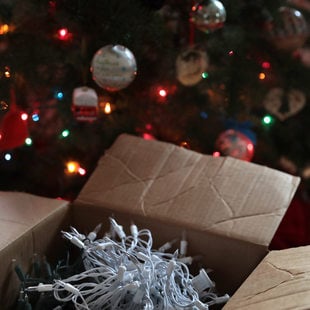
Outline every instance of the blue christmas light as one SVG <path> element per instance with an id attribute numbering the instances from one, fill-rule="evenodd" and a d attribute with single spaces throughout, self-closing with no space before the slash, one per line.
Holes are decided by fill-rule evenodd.
<path id="1" fill-rule="evenodd" d="M 33 113 L 35 114 L 32 114 L 32 120 L 35 122 L 39 121 L 40 118 L 38 114 L 37 113 Z"/>
<path id="2" fill-rule="evenodd" d="M 64 96 L 64 93 L 60 91 L 57 91 L 55 94 L 55 98 L 59 100 L 62 100 Z"/>
<path id="3" fill-rule="evenodd" d="M 200 113 L 200 117 L 204 119 L 207 119 L 208 117 L 208 113 L 204 111 L 201 111 Z"/>

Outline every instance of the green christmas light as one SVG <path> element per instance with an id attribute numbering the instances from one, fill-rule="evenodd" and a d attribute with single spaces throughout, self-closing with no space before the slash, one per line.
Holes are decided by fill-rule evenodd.
<path id="1" fill-rule="evenodd" d="M 61 137 L 65 138 L 69 136 L 70 132 L 70 131 L 66 129 L 67 130 L 63 130 L 61 134 Z"/>
<path id="2" fill-rule="evenodd" d="M 269 115 L 265 115 L 262 120 L 263 125 L 266 126 L 271 125 L 274 121 L 273 117 Z"/>
<path id="3" fill-rule="evenodd" d="M 207 72 L 203 72 L 201 76 L 202 76 L 202 78 L 206 79 L 207 77 L 208 79 L 209 75 Z"/>

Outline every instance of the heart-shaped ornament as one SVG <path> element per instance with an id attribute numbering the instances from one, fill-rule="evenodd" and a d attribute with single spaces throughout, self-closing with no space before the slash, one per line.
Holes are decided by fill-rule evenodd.
<path id="1" fill-rule="evenodd" d="M 306 98 L 305 94 L 301 91 L 296 89 L 290 89 L 286 91 L 282 88 L 273 88 L 267 93 L 264 100 L 263 99 L 263 104 L 266 110 L 270 113 L 275 116 L 280 120 L 283 121 L 290 117 L 295 115 L 303 109 L 306 103 Z"/>

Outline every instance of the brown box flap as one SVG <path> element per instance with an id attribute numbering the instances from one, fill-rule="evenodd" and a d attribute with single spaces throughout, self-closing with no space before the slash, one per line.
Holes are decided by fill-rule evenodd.
<path id="1" fill-rule="evenodd" d="M 1 306 L 7 309 L 16 301 L 20 284 L 17 276 L 13 270 L 12 259 L 15 259 L 24 271 L 27 272 L 29 268 L 33 254 L 36 253 L 43 255 L 51 251 L 55 252 L 58 246 L 57 241 L 54 241 L 58 235 L 69 210 L 69 205 L 67 201 L 42 197 L 20 192 L 6 192 L 0 191 L 0 230 L 1 234 L 0 245 L 0 275 L 0 302 Z M 55 246 L 49 250 L 51 245 Z"/>
<path id="2" fill-rule="evenodd" d="M 67 201 L 42 197 L 20 192 L 2 192 L 0 194 L 0 229 L 1 233 L 0 246 L 0 250 L 2 249 L 12 242 L 29 229 L 33 227 L 51 214 L 58 208 L 67 205 Z"/>
<path id="3" fill-rule="evenodd" d="M 164 142 L 146 140 L 123 133 L 100 160 L 97 168 L 88 181 L 77 198 L 76 203 L 103 207 L 120 212 L 125 212 L 184 226 L 184 227 L 242 240 L 259 245 L 268 246 L 281 220 L 289 205 L 299 183 L 300 179 L 285 173 L 266 167 L 228 157 L 214 157 L 205 155 Z"/>
<path id="4" fill-rule="evenodd" d="M 271 251 L 256 268 L 237 291 L 224 308 L 225 310 L 234 309 L 244 309 L 251 310 L 270 309 L 274 310 L 291 309 L 310 309 L 310 246 L 305 247 L 294 248 L 278 251 Z"/>

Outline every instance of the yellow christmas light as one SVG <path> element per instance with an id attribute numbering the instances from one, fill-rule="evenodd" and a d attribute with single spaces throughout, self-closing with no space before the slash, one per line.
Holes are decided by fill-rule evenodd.
<path id="1" fill-rule="evenodd" d="M 7 67 L 5 67 L 4 75 L 6 78 L 10 78 L 11 76 L 10 69 Z"/>
<path id="2" fill-rule="evenodd" d="M 103 110 L 105 114 L 111 114 L 112 110 L 112 108 L 110 102 L 106 102 L 104 105 L 104 106 Z"/>
<path id="3" fill-rule="evenodd" d="M 266 77 L 265 72 L 264 74 L 263 72 L 259 74 L 259 78 L 260 80 L 264 80 Z"/>
<path id="4" fill-rule="evenodd" d="M 68 161 L 66 164 L 66 173 L 69 174 L 74 174 L 78 173 L 80 166 L 78 162 L 74 161 Z"/>
<path id="5" fill-rule="evenodd" d="M 0 35 L 3 35 L 9 32 L 10 28 L 8 24 L 4 24 L 0 26 Z"/>

